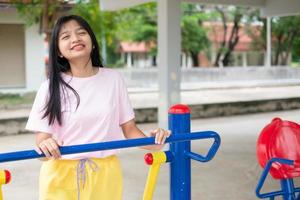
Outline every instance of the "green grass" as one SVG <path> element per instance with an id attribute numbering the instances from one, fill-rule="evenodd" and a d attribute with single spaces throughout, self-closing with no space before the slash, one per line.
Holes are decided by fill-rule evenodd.
<path id="1" fill-rule="evenodd" d="M 300 63 L 298 62 L 292 62 L 291 65 L 293 67 L 300 67 Z"/>
<path id="2" fill-rule="evenodd" d="M 27 93 L 23 95 L 17 94 L 6 94 L 0 93 L 0 106 L 13 105 L 28 104 L 32 104 L 35 96 L 35 93 Z"/>

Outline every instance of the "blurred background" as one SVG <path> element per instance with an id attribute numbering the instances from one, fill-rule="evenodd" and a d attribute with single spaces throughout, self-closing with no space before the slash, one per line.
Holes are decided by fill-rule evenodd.
<path id="1" fill-rule="evenodd" d="M 293 0 L 261 0 L 253 1 L 243 0 L 213 1 L 201 0 L 185 1 L 177 0 L 141 1 L 116 0 L 0 0 L 0 148 L 2 152 L 34 148 L 34 135 L 24 129 L 36 92 L 43 81 L 47 79 L 48 51 L 49 40 L 54 23 L 62 15 L 75 14 L 84 17 L 93 28 L 101 49 L 100 53 L 105 67 L 114 68 L 124 76 L 139 125 L 145 132 L 149 131 L 159 123 L 166 127 L 167 108 L 175 103 L 182 103 L 191 106 L 192 130 L 215 130 L 221 135 L 223 143 L 214 160 L 206 164 L 193 163 L 192 199 L 256 200 L 254 191 L 262 169 L 256 161 L 256 142 L 260 132 L 275 116 L 299 122 L 300 106 L 300 2 Z M 14 200 L 23 199 L 37 199 L 39 160 L 1 164 L 1 169 L 8 168 L 13 172 L 13 182 L 6 186 L 4 192 L 6 199 Z M 144 151 L 134 150 L 123 151 L 120 155 L 124 168 L 125 185 L 124 200 L 140 200 L 148 168 L 143 163 Z M 154 199 L 164 200 L 169 198 L 168 166 L 163 166 Z M 193 142 L 193 150 L 205 152 L 208 142 Z M 279 188 L 278 184 L 270 179 L 265 191 L 273 191 Z M 179 29 L 173 29 L 174 25 Z M 299 179 L 295 183 L 299 185 Z"/>

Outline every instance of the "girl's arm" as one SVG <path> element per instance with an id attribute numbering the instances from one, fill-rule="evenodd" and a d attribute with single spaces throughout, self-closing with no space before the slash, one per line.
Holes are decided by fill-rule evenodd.
<path id="1" fill-rule="evenodd" d="M 170 131 L 159 128 L 150 132 L 150 136 L 155 136 L 155 143 L 158 145 L 154 145 L 142 146 L 141 148 L 148 150 L 161 150 L 164 145 L 164 143 L 167 137 L 169 137 L 171 133 Z M 148 137 L 136 126 L 134 119 L 131 120 L 121 125 L 124 135 L 127 139 L 140 138 Z"/>
<path id="2" fill-rule="evenodd" d="M 62 144 L 54 139 L 51 134 L 39 132 L 37 133 L 36 134 L 36 144 L 39 150 L 45 154 L 46 158 L 40 160 L 46 160 L 52 158 L 57 159 L 61 157 L 60 151 L 59 150 L 59 146 L 63 145 Z"/>

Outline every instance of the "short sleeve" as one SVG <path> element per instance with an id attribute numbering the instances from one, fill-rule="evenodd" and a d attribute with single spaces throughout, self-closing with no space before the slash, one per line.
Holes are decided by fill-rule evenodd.
<path id="1" fill-rule="evenodd" d="M 119 103 L 119 125 L 121 125 L 131 120 L 135 117 L 133 109 L 129 98 L 126 85 L 124 79 L 119 74 L 119 99 L 118 97 Z"/>
<path id="2" fill-rule="evenodd" d="M 52 134 L 54 133 L 53 126 L 49 125 L 48 123 L 48 119 L 47 117 L 43 118 L 44 110 L 46 104 L 48 92 L 48 82 L 44 82 L 40 87 L 37 93 L 31 110 L 25 129 L 30 131 L 37 132 L 42 132 Z"/>

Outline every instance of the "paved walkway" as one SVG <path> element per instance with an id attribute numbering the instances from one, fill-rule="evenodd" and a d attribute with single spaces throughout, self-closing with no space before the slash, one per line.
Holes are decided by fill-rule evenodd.
<path id="1" fill-rule="evenodd" d="M 225 103 L 232 102 L 240 102 L 249 101 L 279 99 L 296 98 L 300 97 L 300 85 L 272 84 L 274 85 L 266 85 L 263 87 L 255 86 L 238 88 L 236 87 L 217 87 L 207 88 L 209 87 L 197 88 L 194 84 L 194 88 L 189 90 L 183 90 L 181 93 L 181 103 L 188 104 L 188 105 L 203 104 Z M 132 104 L 134 108 L 149 108 L 158 106 L 158 94 L 156 89 L 152 89 L 129 88 L 129 94 Z M 30 106 L 26 106 L 28 107 L 22 108 L 16 110 L 12 109 L 8 110 L 0 110 L 0 120 L 3 119 L 20 118 L 27 117 L 30 111 Z"/>
<path id="2" fill-rule="evenodd" d="M 267 124 L 275 117 L 300 122 L 300 110 L 286 111 L 245 115 L 227 117 L 192 120 L 192 131 L 213 130 L 219 133 L 222 139 L 221 147 L 213 160 L 207 163 L 200 163 L 192 160 L 192 200 L 253 200 L 257 199 L 254 191 L 262 170 L 257 162 L 256 155 L 256 142 L 259 134 L 263 127 Z M 41 162 L 37 160 L 29 160 L 7 163 L 1 163 L 1 169 L 9 169 L 12 173 L 12 182 L 8 185 L 3 186 L 4 200 L 36 200 L 38 193 L 38 175 Z M 144 164 L 143 157 L 146 151 L 136 148 L 130 148 L 121 152 L 120 157 L 123 166 L 124 182 L 124 200 L 141 200 L 148 170 L 148 166 Z M 0 152 L 4 152 L 31 149 L 34 144 L 34 135 L 30 134 L 23 134 L 21 135 L 1 137 L 0 144 Z M 169 187 L 168 164 L 161 167 L 153 200 L 169 200 Z M 192 151 L 203 154 L 208 150 L 209 141 L 192 141 Z M 274 191 L 278 189 L 279 184 L 269 178 L 264 188 L 264 191 Z M 147 124 L 140 124 L 139 127 L 146 132 L 155 128 L 156 124 L 151 123 Z M 300 179 L 295 181 L 295 185 L 300 186 Z"/>
<path id="3" fill-rule="evenodd" d="M 288 86 L 272 86 L 262 87 L 228 88 L 218 88 L 206 89 L 186 90 L 181 92 L 181 102 L 185 104 L 193 105 L 198 104 L 211 104 L 218 103 L 239 102 L 250 101 L 263 100 L 278 99 L 293 98 L 300 97 L 300 85 L 290 85 Z M 134 92 L 130 93 L 130 97 L 132 101 L 133 106 L 136 108 L 153 107 L 157 107 L 158 103 L 158 93 L 154 91 L 155 92 Z"/>

